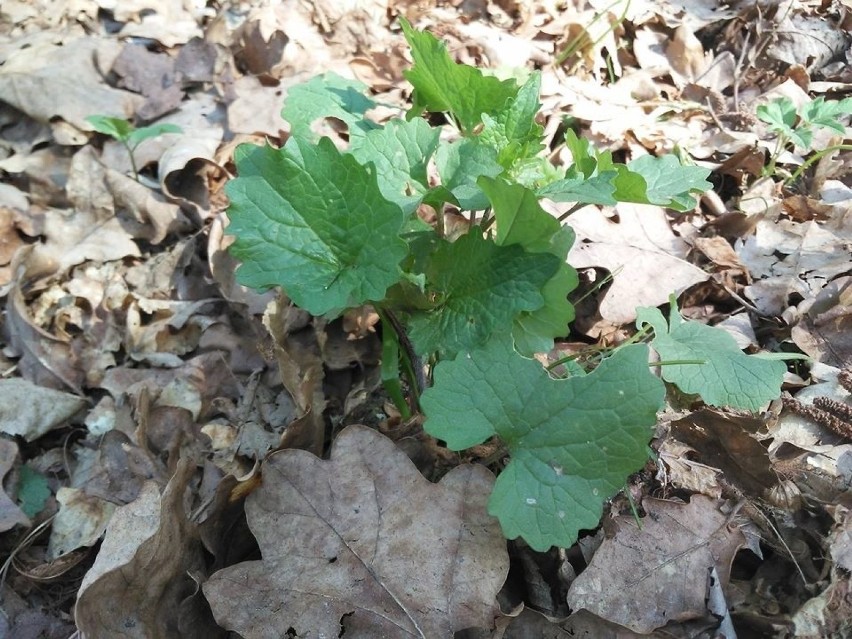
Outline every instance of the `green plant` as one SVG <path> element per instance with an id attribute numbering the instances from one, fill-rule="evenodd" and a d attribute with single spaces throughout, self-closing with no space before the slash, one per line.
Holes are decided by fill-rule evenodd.
<path id="1" fill-rule="evenodd" d="M 145 140 L 169 133 L 182 133 L 182 128 L 174 124 L 164 123 L 137 128 L 127 120 L 103 115 L 87 116 L 86 121 L 93 126 L 95 131 L 110 136 L 122 144 L 128 152 L 134 177 L 138 181 L 139 177 L 134 154 L 137 147 Z"/>
<path id="2" fill-rule="evenodd" d="M 413 106 L 406 116 L 381 125 L 365 117 L 374 104 L 361 84 L 329 73 L 290 90 L 281 115 L 291 124 L 291 136 L 283 147 L 242 145 L 234 153 L 239 176 L 228 183 L 231 253 L 242 262 L 237 273 L 240 283 L 260 289 L 281 286 L 294 303 L 314 314 L 334 316 L 351 307 L 372 303 L 382 320 L 383 380 L 403 411 L 423 409 L 426 430 L 457 451 L 498 434 L 512 455 L 489 500 L 489 512 L 499 519 L 508 538 L 523 536 L 534 549 L 571 545 L 580 529 L 597 526 L 603 505 L 648 458 L 648 442 L 664 397 L 664 383 L 650 370 L 648 344 L 634 342 L 604 354 L 587 370 L 572 361 L 564 367 L 572 376 L 556 380 L 530 356 L 547 351 L 566 333 L 575 313 L 566 296 L 577 286 L 577 273 L 565 262 L 575 234 L 539 206 L 540 197 L 578 203 L 612 204 L 623 201 L 657 204 L 681 211 L 695 207 L 695 195 L 709 188 L 706 169 L 682 165 L 675 157 L 643 157 L 623 165 L 569 131 L 566 140 L 574 161 L 567 169 L 555 167 L 542 154 L 542 128 L 536 121 L 540 77 L 534 73 L 522 84 L 485 75 L 480 70 L 453 62 L 440 40 L 401 21 L 415 64 L 405 75 L 414 87 Z M 642 329 L 633 341 L 650 340 L 666 358 L 666 379 L 690 392 L 706 393 L 708 399 L 752 409 L 778 390 L 785 365 L 744 356 L 723 331 L 683 321 L 673 303 L 668 324 L 655 308 L 641 314 Z M 340 151 L 329 138 L 317 139 L 310 125 L 323 117 L 334 117 L 348 126 L 348 148 Z M 468 223 L 460 230 L 444 228 L 446 208 L 465 214 Z M 442 113 L 450 124 L 436 128 L 420 115 Z M 429 178 L 432 165 L 439 181 Z"/>
<path id="3" fill-rule="evenodd" d="M 852 113 L 852 98 L 846 98 L 840 101 L 828 100 L 820 97 L 801 106 L 798 110 L 789 98 L 778 98 L 756 108 L 756 113 L 758 118 L 769 125 L 770 130 L 776 134 L 776 146 L 764 171 L 764 175 L 774 175 L 780 154 L 791 147 L 799 147 L 809 152 L 816 151 L 785 181 L 791 183 L 798 179 L 807 168 L 827 154 L 839 150 L 852 150 L 852 145 L 844 144 L 833 145 L 818 151 L 812 147 L 814 130 L 820 128 L 828 129 L 845 136 L 846 129 L 841 120 L 843 116 Z"/>

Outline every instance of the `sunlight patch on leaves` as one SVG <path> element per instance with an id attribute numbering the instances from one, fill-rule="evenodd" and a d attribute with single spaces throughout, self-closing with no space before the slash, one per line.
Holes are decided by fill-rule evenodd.
<path id="1" fill-rule="evenodd" d="M 319 119 L 333 117 L 345 122 L 349 128 L 350 136 L 354 138 L 378 127 L 378 125 L 364 118 L 366 111 L 376 106 L 375 102 L 364 94 L 369 88 L 359 81 L 342 77 L 332 72 L 317 76 L 306 82 L 294 86 L 289 89 L 281 115 L 291 126 L 291 135 L 314 140 L 318 137 L 311 128 L 314 122 Z"/>
<path id="2" fill-rule="evenodd" d="M 438 146 L 440 130 L 429 126 L 425 120 L 417 118 L 410 121 L 395 119 L 390 121 L 382 128 L 371 131 L 361 138 L 353 140 L 350 152 L 362 165 L 373 163 L 376 168 L 379 186 L 385 198 L 399 205 L 408 214 L 416 208 L 429 188 L 427 170 L 428 163 Z"/>

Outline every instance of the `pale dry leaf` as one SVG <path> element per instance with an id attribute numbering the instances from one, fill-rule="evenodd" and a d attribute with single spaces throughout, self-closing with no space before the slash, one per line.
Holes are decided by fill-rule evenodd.
<path id="1" fill-rule="evenodd" d="M 841 368 L 852 366 L 852 276 L 841 276 L 827 284 L 815 297 L 807 298 L 800 303 L 796 310 L 801 320 L 792 328 L 791 338 L 798 347 L 815 361 Z"/>
<path id="2" fill-rule="evenodd" d="M 641 502 L 647 515 L 643 518 L 641 530 L 632 515 L 618 516 L 614 521 L 614 531 L 608 535 L 587 568 L 573 583 L 568 593 L 568 602 L 573 610 L 585 609 L 602 618 L 626 627 L 639 634 L 647 634 L 671 621 L 684 621 L 704 616 L 707 612 L 706 604 L 708 571 L 715 566 L 724 588 L 727 584 L 734 555 L 746 542 L 745 535 L 719 510 L 717 502 L 696 494 L 688 504 L 646 498 Z"/>
<path id="3" fill-rule="evenodd" d="M 601 267 L 611 272 L 613 277 L 612 285 L 605 295 L 600 305 L 600 313 L 604 319 L 619 324 L 631 323 L 636 317 L 635 309 L 639 306 L 658 306 L 667 302 L 672 293 L 678 294 L 690 286 L 708 279 L 708 274 L 684 260 L 689 248 L 687 244 L 673 234 L 662 207 L 646 205 L 619 203 L 614 209 L 619 222 L 612 221 L 597 207 L 586 207 L 571 215 L 567 221 L 577 234 L 578 240 L 569 252 L 568 262 L 576 268 Z"/>
<path id="4" fill-rule="evenodd" d="M 701 76 L 703 72 L 712 61 L 711 56 L 706 56 L 701 43 L 690 28 L 685 25 L 681 25 L 675 29 L 674 33 L 666 46 L 666 56 L 672 69 L 676 72 L 676 76 L 680 76 L 682 86 L 690 81 L 694 81 Z M 679 78 L 675 77 L 676 83 Z"/>
<path id="5" fill-rule="evenodd" d="M 88 115 L 101 114 L 130 119 L 141 102 L 140 96 L 110 87 L 96 66 L 97 57 L 111 55 L 110 49 L 118 51 L 121 45 L 117 41 L 90 37 L 71 39 L 65 42 L 55 33 L 45 31 L 39 39 L 9 56 L 0 69 L 0 94 L 3 100 L 36 120 L 45 123 L 58 116 L 81 130 L 88 131 L 93 128 L 85 119 Z"/>
<path id="6" fill-rule="evenodd" d="M 196 37 L 203 37 L 201 24 L 204 19 L 211 17 L 211 10 L 206 9 L 206 4 L 193 0 L 188 1 L 180 0 L 122 0 L 98 0 L 98 6 L 119 12 L 115 19 L 126 23 L 119 35 L 125 39 L 134 36 L 156 40 L 166 47 L 170 48 L 180 44 L 184 44 Z"/>
<path id="7" fill-rule="evenodd" d="M 87 146 L 76 153 L 73 159 L 66 189 L 68 197 L 75 206 L 70 210 L 48 209 L 45 214 L 45 229 L 46 241 L 35 245 L 25 262 L 28 277 L 32 278 L 64 272 L 71 267 L 86 261 L 107 262 L 129 256 L 140 256 L 139 249 L 116 215 L 114 199 L 105 181 L 106 170 L 91 147 Z"/>
<path id="8" fill-rule="evenodd" d="M 76 413 L 86 405 L 86 400 L 78 396 L 39 386 L 21 378 L 0 379 L 0 431 L 9 435 L 21 436 L 28 441 L 33 441 L 55 428 L 63 425 Z"/>
<path id="9" fill-rule="evenodd" d="M 169 233 L 188 229 L 188 224 L 177 204 L 167 202 L 161 194 L 153 191 L 128 175 L 107 168 L 105 182 L 114 199 L 115 205 L 125 211 L 139 227 L 133 234 L 134 238 L 144 239 L 156 245 L 162 242 Z"/>
<path id="10" fill-rule="evenodd" d="M 168 367 L 179 367 L 184 363 L 181 357 L 195 350 L 205 328 L 216 322 L 212 317 L 201 312 L 205 307 L 220 301 L 216 298 L 189 301 L 167 300 L 134 296 L 134 300 L 128 305 L 126 319 L 125 347 L 129 356 L 136 361 L 145 362 Z M 157 318 L 148 322 L 146 318 L 152 314 Z"/>
<path id="11" fill-rule="evenodd" d="M 458 465 L 436 485 L 421 476 L 411 461 L 388 439 L 363 426 L 349 426 L 335 440 L 329 462 L 303 451 L 289 450 L 271 456 L 263 466 L 263 485 L 246 500 L 248 522 L 258 540 L 263 560 L 242 563 L 215 573 L 203 588 L 219 624 L 249 639 L 280 637 L 279 629 L 292 627 L 297 634 L 314 633 L 318 636 L 391 637 L 450 638 L 457 629 L 492 626 L 499 613 L 496 598 L 508 571 L 508 556 L 498 522 L 486 514 L 485 505 L 494 477 L 482 466 Z"/>
<path id="12" fill-rule="evenodd" d="M 5 439 L 0 439 L 0 533 L 5 532 L 17 525 L 30 526 L 30 520 L 3 489 L 3 481 L 14 465 L 18 454 L 18 448 L 15 442 Z"/>
<path id="13" fill-rule="evenodd" d="M 658 451 L 659 459 L 657 477 L 664 486 L 669 484 L 675 488 L 687 490 L 691 493 L 699 493 L 715 499 L 720 499 L 722 495 L 719 470 L 694 460 L 694 449 L 674 439 L 668 438 L 660 446 Z"/>
<path id="14" fill-rule="evenodd" d="M 269 135 L 273 137 L 279 137 L 289 127 L 280 115 L 285 95 L 281 86 L 264 86 L 256 76 L 243 76 L 234 82 L 234 92 L 237 98 L 228 105 L 228 119 L 229 129 L 234 133 Z"/>
<path id="15" fill-rule="evenodd" d="M 294 401 L 300 418 L 288 426 L 286 435 L 288 447 L 296 447 L 321 455 L 325 439 L 325 422 L 323 415 L 327 402 L 324 390 L 325 371 L 315 328 L 311 330 L 299 330 L 306 314 L 280 295 L 269 303 L 263 317 L 263 323 L 273 340 L 273 352 L 277 361 L 281 381 Z"/>
<path id="16" fill-rule="evenodd" d="M 850 270 L 849 246 L 852 229 L 833 230 L 815 221 L 800 223 L 789 220 L 772 221 L 765 219 L 757 222 L 754 234 L 736 242 L 735 249 L 741 262 L 749 269 L 753 283 L 744 290 L 760 312 L 768 316 L 779 315 L 791 304 L 791 295 L 797 294 L 806 299 L 815 297 L 830 280 Z"/>
<path id="17" fill-rule="evenodd" d="M 193 463 L 182 460 L 162 494 L 153 482 L 147 483 L 135 501 L 115 511 L 94 564 L 85 576 L 79 590 L 75 610 L 75 619 L 80 632 L 87 637 L 110 637 L 118 639 L 171 639 L 180 635 L 177 631 L 180 602 L 195 591 L 196 585 L 187 572 L 203 569 L 202 550 L 196 527 L 188 521 L 184 506 L 184 493 L 195 468 Z"/>
<path id="18" fill-rule="evenodd" d="M 233 243 L 234 237 L 226 235 L 227 217 L 224 212 L 214 218 L 208 229 L 208 237 L 207 252 L 209 268 L 223 298 L 232 304 L 244 305 L 248 315 L 259 315 L 264 313 L 268 305 L 277 295 L 274 290 L 260 292 L 237 283 L 236 278 L 236 268 L 239 263 L 226 249 Z"/>
<path id="19" fill-rule="evenodd" d="M 98 541 L 105 531 L 116 506 L 100 498 L 88 495 L 82 490 L 63 486 L 58 489 L 55 497 L 61 506 L 52 524 L 47 554 L 49 560 L 54 560 L 81 547 L 91 547 Z"/>

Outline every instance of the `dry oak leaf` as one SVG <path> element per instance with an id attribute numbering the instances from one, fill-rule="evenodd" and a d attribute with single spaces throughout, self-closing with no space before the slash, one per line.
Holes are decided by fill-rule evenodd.
<path id="1" fill-rule="evenodd" d="M 291 627 L 299 637 L 413 637 L 435 639 L 452 637 L 455 630 L 473 627 L 491 627 L 499 613 L 496 597 L 509 570 L 506 546 L 497 521 L 486 514 L 486 502 L 495 478 L 482 466 L 462 465 L 452 470 L 436 485 L 425 479 L 403 452 L 384 436 L 363 426 L 349 426 L 336 438 L 328 462 L 302 450 L 287 450 L 270 457 L 263 466 L 263 484 L 246 501 L 247 522 L 257 538 L 264 559 L 238 564 L 215 573 L 203 588 L 218 624 L 249 639 L 278 639 Z"/>
<path id="2" fill-rule="evenodd" d="M 672 232 L 662 207 L 638 204 L 620 203 L 615 207 L 618 223 L 609 218 L 597 207 L 586 207 L 569 216 L 568 223 L 576 232 L 578 240 L 569 253 L 568 262 L 577 269 L 596 266 L 610 270 L 614 280 L 600 305 L 600 313 L 603 318 L 616 324 L 626 324 L 636 320 L 636 306 L 658 306 L 667 302 L 669 294 L 678 294 L 690 286 L 708 279 L 708 274 L 685 261 L 689 246 Z"/>

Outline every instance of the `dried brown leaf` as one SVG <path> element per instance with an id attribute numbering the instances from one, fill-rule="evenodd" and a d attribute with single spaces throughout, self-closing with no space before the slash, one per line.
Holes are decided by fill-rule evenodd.
<path id="1" fill-rule="evenodd" d="M 572 609 L 585 609 L 602 618 L 626 627 L 639 634 L 647 634 L 671 621 L 682 621 L 704 617 L 707 613 L 708 571 L 715 566 L 723 584 L 727 585 L 733 556 L 746 542 L 745 536 L 718 508 L 717 502 L 697 494 L 686 504 L 647 498 L 642 501 L 646 514 L 640 526 L 632 516 L 619 516 L 614 521 L 614 530 L 608 535 L 587 568 L 573 583 L 568 594 L 568 602 Z"/>
<path id="2" fill-rule="evenodd" d="M 263 467 L 263 485 L 248 498 L 246 508 L 249 523 L 259 543 L 264 560 L 242 563 L 215 573 L 203 588 L 219 624 L 250 639 L 279 636 L 279 629 L 291 627 L 297 632 L 339 637 L 341 630 L 356 637 L 379 636 L 433 638 L 452 637 L 455 630 L 476 626 L 490 627 L 499 612 L 495 598 L 509 569 L 504 540 L 496 521 L 486 514 L 485 503 L 494 479 L 483 466 L 458 466 L 435 485 L 428 482 L 390 440 L 363 426 L 350 426 L 336 438 L 329 461 L 323 461 L 304 451 L 290 450 L 271 456 Z"/>
<path id="3" fill-rule="evenodd" d="M 147 483 L 135 501 L 117 510 L 112 519 L 94 565 L 85 576 L 78 595 L 75 616 L 78 627 L 84 636 L 144 639 L 171 639 L 178 636 L 179 603 L 195 591 L 195 583 L 186 572 L 200 569 L 202 565 L 201 546 L 196 528 L 187 520 L 184 508 L 184 493 L 195 468 L 193 463 L 181 462 L 162 494 L 154 483 Z"/>
<path id="4" fill-rule="evenodd" d="M 688 287 L 709 278 L 705 272 L 685 261 L 688 245 L 672 233 L 662 208 L 654 206 L 622 203 L 615 207 L 619 222 L 612 221 L 597 207 L 587 207 L 571 215 L 567 220 L 579 237 L 568 257 L 568 262 L 576 268 L 599 267 L 605 268 L 613 274 L 613 283 L 600 304 L 600 313 L 604 319 L 621 324 L 632 322 L 636 318 L 635 309 L 639 306 L 657 306 L 665 303 L 671 293 L 679 293 Z"/>

